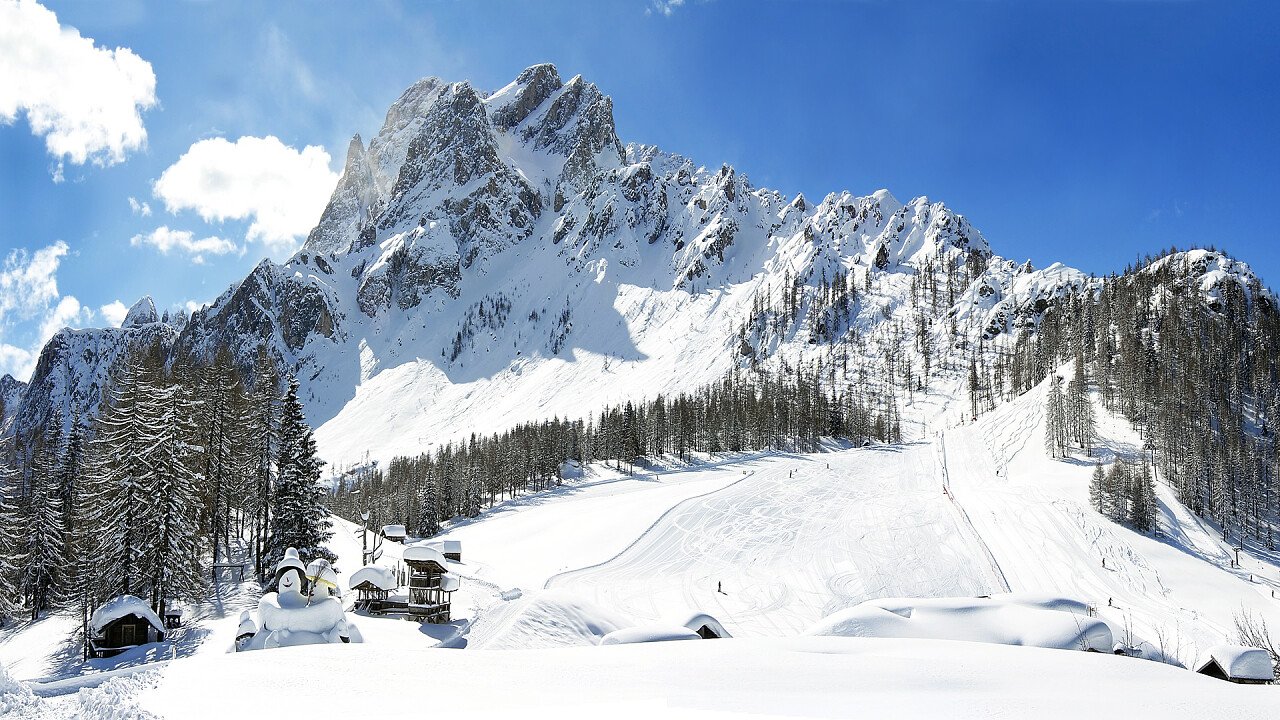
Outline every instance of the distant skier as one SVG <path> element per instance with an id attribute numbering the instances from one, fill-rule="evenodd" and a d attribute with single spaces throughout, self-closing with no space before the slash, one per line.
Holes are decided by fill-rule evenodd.
<path id="1" fill-rule="evenodd" d="M 722 582 L 718 580 L 717 585 L 717 593 L 723 594 L 722 586 Z"/>

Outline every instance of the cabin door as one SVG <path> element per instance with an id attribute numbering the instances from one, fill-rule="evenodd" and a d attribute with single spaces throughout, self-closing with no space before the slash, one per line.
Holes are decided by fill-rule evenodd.
<path id="1" fill-rule="evenodd" d="M 136 628 L 135 626 L 126 624 L 121 627 L 122 633 L 122 646 L 131 646 L 137 644 L 135 636 Z"/>

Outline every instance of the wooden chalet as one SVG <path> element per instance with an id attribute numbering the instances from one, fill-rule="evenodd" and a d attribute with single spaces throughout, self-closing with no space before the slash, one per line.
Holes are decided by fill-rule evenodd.
<path id="1" fill-rule="evenodd" d="M 404 525 L 384 525 L 381 531 L 382 535 L 386 540 L 403 543 L 408 535 Z"/>
<path id="2" fill-rule="evenodd" d="M 111 657 L 125 651 L 148 643 L 159 642 L 165 639 L 166 629 L 163 621 L 143 600 L 131 595 L 120 595 L 94 611 L 89 622 L 89 637 L 90 653 L 97 658 Z"/>
<path id="3" fill-rule="evenodd" d="M 440 552 L 448 560 L 456 562 L 461 562 L 462 558 L 462 553 L 461 542 L 456 540 L 439 540 L 423 543 L 425 546 L 433 548 Z"/>
<path id="4" fill-rule="evenodd" d="M 1196 664 L 1195 669 L 1197 673 L 1239 684 L 1269 684 L 1275 680 L 1275 671 L 1270 654 L 1263 649 L 1233 645 L 1217 645 L 1206 650 Z"/>
<path id="5" fill-rule="evenodd" d="M 408 603 L 407 614 L 416 620 L 432 623 L 448 623 L 451 619 L 451 595 L 458 587 L 458 576 L 448 573 L 444 555 L 436 548 L 418 545 L 404 549 L 403 560 L 408 570 Z"/>

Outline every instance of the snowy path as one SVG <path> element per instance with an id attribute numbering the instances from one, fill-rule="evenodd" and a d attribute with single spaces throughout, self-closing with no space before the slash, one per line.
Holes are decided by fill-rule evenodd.
<path id="1" fill-rule="evenodd" d="M 1002 590 L 1002 583 L 986 562 L 980 539 L 963 526 L 942 493 L 931 444 L 884 446 L 822 455 L 802 456 L 768 464 L 726 488 L 681 502 L 660 518 L 630 546 L 606 562 L 555 576 L 546 586 L 567 589 L 643 622 L 698 609 L 711 613 L 736 634 L 777 636 L 798 633 L 828 613 L 874 597 L 972 595 Z"/>

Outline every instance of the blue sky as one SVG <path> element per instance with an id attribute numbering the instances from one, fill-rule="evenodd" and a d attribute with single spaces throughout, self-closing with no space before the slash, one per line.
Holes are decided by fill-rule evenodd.
<path id="1" fill-rule="evenodd" d="M 970 217 L 1000 254 L 1042 265 L 1058 260 L 1101 275 L 1170 244 L 1222 246 L 1251 264 L 1268 281 L 1280 277 L 1272 209 L 1280 184 L 1280 2 L 1042 1 L 1009 2 L 701 1 L 319 3 L 69 2 L 18 5 L 1 0 L 0 73 L 0 109 L 0 250 L 0 371 L 27 372 L 42 340 L 58 325 L 106 325 L 143 293 L 172 308 L 211 300 L 264 256 L 283 259 L 322 206 L 352 134 L 374 135 L 388 106 L 408 84 L 429 74 L 497 89 L 531 63 L 554 61 L 565 78 L 580 73 L 611 95 L 622 140 L 652 143 L 710 165 L 730 162 L 758 184 L 815 198 L 844 188 L 864 195 L 884 186 L 902 200 L 926 194 Z"/>

